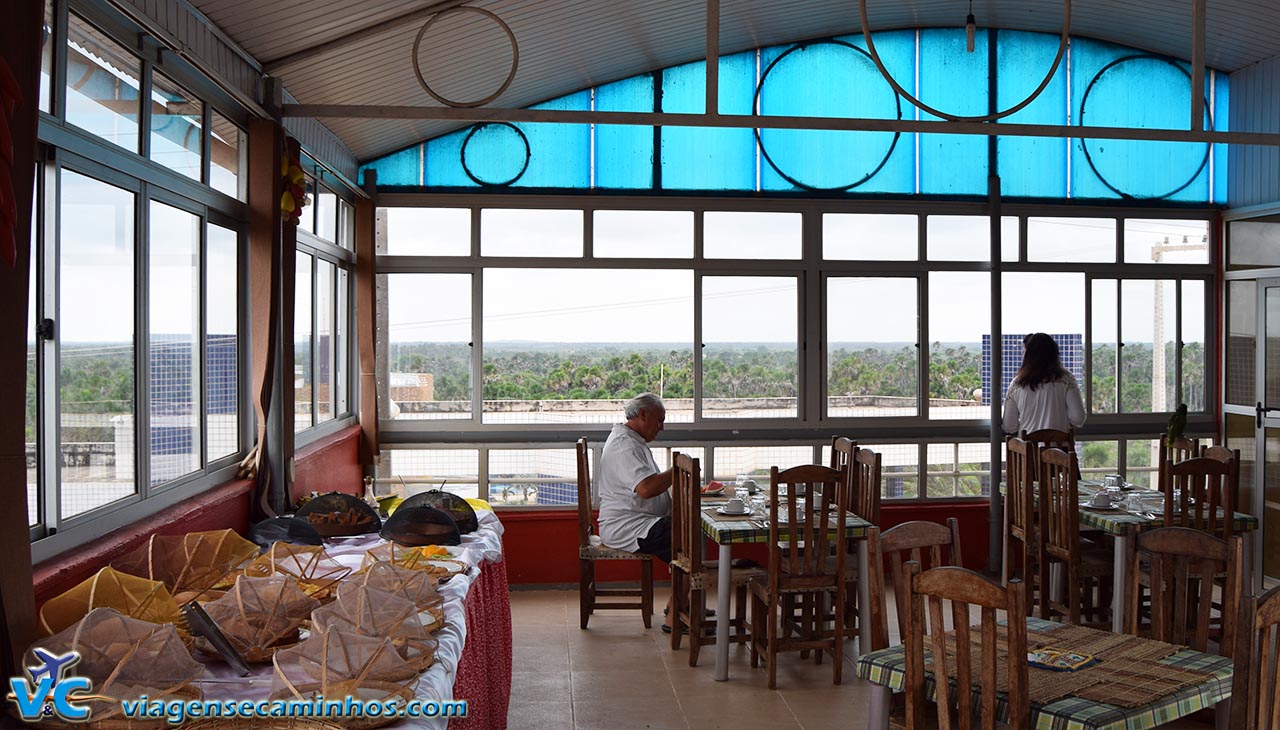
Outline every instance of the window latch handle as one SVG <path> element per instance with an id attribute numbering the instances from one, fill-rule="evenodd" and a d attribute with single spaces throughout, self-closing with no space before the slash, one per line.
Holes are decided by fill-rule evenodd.
<path id="1" fill-rule="evenodd" d="M 44 340 L 53 340 L 55 335 L 55 329 L 54 320 L 50 318 L 43 318 L 37 323 L 35 332 L 37 337 Z"/>

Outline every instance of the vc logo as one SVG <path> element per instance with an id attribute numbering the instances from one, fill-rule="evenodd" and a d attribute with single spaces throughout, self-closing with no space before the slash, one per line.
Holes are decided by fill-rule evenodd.
<path id="1" fill-rule="evenodd" d="M 68 670 L 80 661 L 80 654 L 74 650 L 62 655 L 55 655 L 36 647 L 33 651 L 42 664 L 25 668 L 29 677 L 11 677 L 8 698 L 16 704 L 22 720 L 37 722 L 47 717 L 53 717 L 70 722 L 84 722 L 89 719 L 90 707 L 75 703 L 97 698 L 83 694 L 92 691 L 92 682 L 87 677 L 65 676 Z"/>

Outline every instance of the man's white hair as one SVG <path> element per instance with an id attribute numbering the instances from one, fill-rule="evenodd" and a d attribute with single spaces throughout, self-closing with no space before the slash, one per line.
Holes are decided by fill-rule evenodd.
<path id="1" fill-rule="evenodd" d="M 665 412 L 665 406 L 662 400 L 658 395 L 651 393 L 642 393 L 630 399 L 625 403 L 624 410 L 624 415 L 626 420 L 630 420 L 638 417 L 644 412 L 651 409 L 659 409 Z"/>

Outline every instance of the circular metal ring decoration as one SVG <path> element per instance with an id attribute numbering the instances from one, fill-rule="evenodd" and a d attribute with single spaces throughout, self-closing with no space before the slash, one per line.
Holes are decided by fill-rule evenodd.
<path id="1" fill-rule="evenodd" d="M 1159 195 L 1142 196 L 1126 193 L 1110 182 L 1099 170 L 1089 150 L 1089 138 L 1081 138 L 1081 147 L 1090 168 L 1106 188 L 1125 199 L 1163 199 L 1175 195 L 1192 184 L 1204 169 L 1207 164 L 1212 146 L 1205 143 L 1205 152 L 1197 168 L 1186 181 L 1169 191 Z M 1152 60 L 1171 66 L 1185 76 L 1190 84 L 1191 78 L 1190 74 L 1178 64 L 1169 59 L 1151 54 L 1132 54 L 1115 59 L 1098 71 L 1088 84 L 1081 100 L 1079 119 L 1079 126 L 1084 127 L 1088 98 L 1098 81 L 1110 70 L 1124 63 L 1137 60 Z M 1204 108 L 1208 123 L 1208 130 L 1213 132 L 1213 122 L 1208 99 L 1206 97 Z"/>
<path id="2" fill-rule="evenodd" d="M 517 39 L 508 25 L 498 16 L 489 10 L 464 5 L 443 10 L 431 16 L 418 32 L 413 45 L 412 63 L 416 78 L 424 90 L 433 98 L 444 105 L 455 108 L 471 108 L 485 105 L 494 100 L 506 90 L 516 75 L 519 61 L 519 51 Z M 510 70 L 506 78 L 498 89 L 487 97 L 473 101 L 457 101 L 449 99 L 433 90 L 425 79 L 420 67 L 419 58 L 420 45 L 427 31 L 437 21 L 448 14 L 475 13 L 492 20 L 499 26 L 508 38 L 513 55 Z"/>
<path id="3" fill-rule="evenodd" d="M 505 122 L 488 122 L 481 124 L 473 125 L 463 140 L 460 150 L 460 160 L 464 173 L 473 181 L 479 185 L 486 187 L 504 187 L 512 184 L 523 176 L 527 169 L 531 158 L 531 150 L 527 136 L 515 125 Z M 505 127 L 515 132 L 523 144 L 524 148 L 524 157 L 523 164 L 515 175 L 506 180 L 495 182 L 484 180 L 472 172 L 466 161 L 467 149 L 473 137 L 477 132 L 489 127 Z"/>
<path id="4" fill-rule="evenodd" d="M 757 144 L 765 160 L 774 171 L 787 182 L 801 189 L 814 192 L 846 191 L 865 183 L 881 171 L 892 155 L 901 136 L 901 132 L 894 132 L 892 141 L 882 160 L 868 173 L 854 182 L 842 186 L 824 187 L 812 186 L 802 182 L 784 172 L 769 154 L 762 138 L 761 129 L 758 127 L 753 129 Z M 793 52 L 817 45 L 831 45 L 847 48 L 862 54 L 870 59 L 870 55 L 864 50 L 844 41 L 830 39 L 794 45 L 774 59 L 764 70 L 757 85 L 752 104 L 752 116 L 762 116 L 758 110 L 761 93 L 766 80 L 776 65 Z M 902 107 L 900 98 L 894 94 L 897 119 L 902 120 Z"/>

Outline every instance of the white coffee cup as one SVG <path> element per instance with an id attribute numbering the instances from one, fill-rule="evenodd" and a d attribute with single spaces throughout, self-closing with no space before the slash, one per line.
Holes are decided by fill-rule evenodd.
<path id="1" fill-rule="evenodd" d="M 1102 508 L 1108 508 L 1112 506 L 1112 501 L 1110 495 L 1104 492 L 1097 492 L 1092 498 L 1089 503 L 1090 506 Z"/>
<path id="2" fill-rule="evenodd" d="M 742 499 L 735 497 L 728 500 L 723 507 L 724 512 L 737 513 L 742 513 L 746 511 L 745 503 Z"/>
<path id="3" fill-rule="evenodd" d="M 755 494 L 758 490 L 758 485 L 754 480 L 750 479 L 746 479 L 741 482 L 740 486 L 746 489 L 748 494 Z"/>

